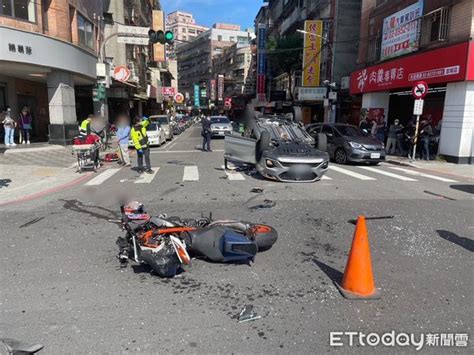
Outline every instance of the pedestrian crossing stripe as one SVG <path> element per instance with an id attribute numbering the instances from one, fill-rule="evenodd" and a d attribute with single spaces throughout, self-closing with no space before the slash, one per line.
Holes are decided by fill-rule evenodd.
<path id="1" fill-rule="evenodd" d="M 376 179 L 371 177 L 354 172 L 350 170 L 339 167 L 340 166 L 329 165 L 329 169 L 343 174 L 348 175 L 357 179 L 368 181 L 371 180 L 376 180 Z"/>
<path id="2" fill-rule="evenodd" d="M 446 178 L 433 175 L 420 172 L 408 169 L 406 169 L 398 167 L 391 167 L 389 168 L 404 172 L 410 175 L 424 177 L 440 181 L 453 183 L 457 183 L 458 181 Z"/>
<path id="3" fill-rule="evenodd" d="M 381 169 L 370 167 L 358 167 L 362 169 L 363 169 L 379 174 L 387 176 L 400 180 L 409 182 L 413 182 L 418 181 L 418 180 L 407 177 L 389 172 Z"/>
<path id="4" fill-rule="evenodd" d="M 355 179 L 366 181 L 373 181 L 378 179 L 338 166 L 330 165 L 328 170 L 331 176 L 325 175 L 321 176 L 321 180 L 333 180 L 339 178 L 331 173 L 333 172 L 340 173 L 351 177 Z M 380 168 L 360 166 L 355 168 L 382 175 L 395 179 L 408 182 L 416 182 L 419 180 L 409 177 L 393 173 Z M 387 167 L 389 168 L 409 175 L 422 177 L 449 183 L 456 183 L 457 181 L 450 179 L 409 169 L 398 167 Z M 102 184 L 110 179 L 122 169 L 118 168 L 111 168 L 103 171 L 85 184 L 88 186 L 97 186 Z M 122 179 L 120 182 L 132 182 L 136 184 L 152 184 L 161 167 L 154 167 L 152 174 L 143 173 L 137 178 Z M 199 167 L 194 165 L 184 166 L 182 181 L 199 181 L 201 177 L 199 173 Z M 222 164 L 221 168 L 225 173 L 228 180 L 233 181 L 245 181 L 246 177 L 233 166 L 229 166 L 227 170 Z"/>
<path id="5" fill-rule="evenodd" d="M 90 186 L 95 186 L 100 185 L 107 180 L 117 173 L 121 169 L 119 168 L 111 168 L 113 169 L 108 169 L 103 172 L 86 183 L 85 185 Z"/>
<path id="6" fill-rule="evenodd" d="M 147 184 L 151 183 L 160 169 L 159 167 L 152 167 L 153 173 L 149 174 L 150 173 L 141 173 L 139 177 L 134 183 L 137 184 Z"/>
<path id="7" fill-rule="evenodd" d="M 225 169 L 225 167 L 223 164 L 221 167 L 224 172 L 226 173 L 228 180 L 237 181 L 244 181 L 245 179 L 245 178 L 241 173 L 234 170 Z"/>
<path id="8" fill-rule="evenodd" d="M 199 179 L 199 174 L 198 167 L 196 166 L 185 166 L 184 168 L 183 177 L 183 181 L 198 181 Z"/>

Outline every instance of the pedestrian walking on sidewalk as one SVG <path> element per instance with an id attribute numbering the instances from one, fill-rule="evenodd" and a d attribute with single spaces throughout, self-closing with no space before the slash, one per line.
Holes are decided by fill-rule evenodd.
<path id="1" fill-rule="evenodd" d="M 118 142 L 118 154 L 120 158 L 122 165 L 127 166 L 131 166 L 130 156 L 129 155 L 128 148 L 131 129 L 129 120 L 126 115 L 120 115 L 117 120 L 117 128 L 116 135 Z"/>
<path id="2" fill-rule="evenodd" d="M 20 143 L 23 144 L 30 144 L 30 133 L 32 129 L 32 117 L 30 112 L 28 106 L 24 106 L 21 111 L 19 116 L 18 123 L 20 131 Z"/>
<path id="3" fill-rule="evenodd" d="M 135 119 L 135 123 L 131 131 L 131 137 L 136 150 L 137 150 L 137 169 L 140 173 L 144 171 L 152 175 L 153 171 L 151 168 L 150 155 L 150 151 L 148 143 L 147 131 L 146 128 L 149 124 L 149 120 L 146 116 L 142 118 L 138 117 Z M 143 157 L 145 158 L 146 170 L 143 167 Z"/>
<path id="4" fill-rule="evenodd" d="M 202 132 L 201 132 L 203 139 L 202 147 L 202 151 L 206 151 L 211 152 L 211 122 L 210 115 L 206 117 L 202 118 Z"/>
<path id="5" fill-rule="evenodd" d="M 16 124 L 15 120 L 11 117 L 11 108 L 7 105 L 4 119 L 2 121 L 2 125 L 3 123 L 5 133 L 4 138 L 4 145 L 8 147 L 17 145 L 14 143 L 14 133 L 16 125 Z"/>

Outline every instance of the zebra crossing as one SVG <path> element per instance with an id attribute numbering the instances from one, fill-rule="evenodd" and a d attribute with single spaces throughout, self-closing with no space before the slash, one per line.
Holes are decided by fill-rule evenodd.
<path id="1" fill-rule="evenodd" d="M 320 181 L 337 182 L 343 179 L 355 180 L 365 182 L 371 182 L 386 178 L 409 183 L 415 183 L 429 179 L 449 183 L 454 183 L 459 182 L 453 179 L 426 173 L 411 169 L 384 165 L 378 167 L 358 166 L 343 167 L 332 164 L 327 172 Z M 215 177 L 216 181 L 223 178 L 236 183 L 248 180 L 253 180 L 254 178 L 245 174 L 232 166 L 226 170 L 223 165 L 218 168 L 212 169 L 207 168 L 202 170 L 208 174 L 203 178 L 197 165 L 185 165 L 177 168 L 173 167 L 173 173 L 179 172 L 182 182 L 198 182 L 203 179 L 209 181 L 209 171 L 216 171 L 210 174 Z M 121 172 L 119 175 L 126 174 L 131 175 L 127 169 L 119 168 L 110 168 L 101 172 L 89 181 L 84 184 L 87 186 L 98 186 L 113 180 L 114 176 Z M 162 167 L 153 167 L 153 174 L 144 173 L 132 178 L 121 178 L 119 183 L 150 184 L 155 180 L 159 180 L 162 171 Z"/>

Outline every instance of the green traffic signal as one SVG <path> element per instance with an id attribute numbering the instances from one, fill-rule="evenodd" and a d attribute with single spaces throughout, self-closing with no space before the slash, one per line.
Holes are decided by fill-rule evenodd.
<path id="1" fill-rule="evenodd" d="M 167 43 L 171 44 L 174 39 L 174 35 L 172 31 L 166 31 L 165 35 L 165 39 L 166 43 Z"/>
<path id="2" fill-rule="evenodd" d="M 172 31 L 168 31 L 164 32 L 161 30 L 156 31 L 152 30 L 148 32 L 150 43 L 154 44 L 158 43 L 163 44 L 173 44 L 174 36 L 173 32 Z"/>

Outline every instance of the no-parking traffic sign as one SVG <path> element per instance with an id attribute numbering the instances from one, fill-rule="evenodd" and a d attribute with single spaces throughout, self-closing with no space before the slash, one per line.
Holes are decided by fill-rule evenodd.
<path id="1" fill-rule="evenodd" d="M 423 81 L 420 81 L 416 83 L 412 90 L 413 97 L 416 99 L 423 99 L 428 93 L 428 85 L 427 83 Z"/>

